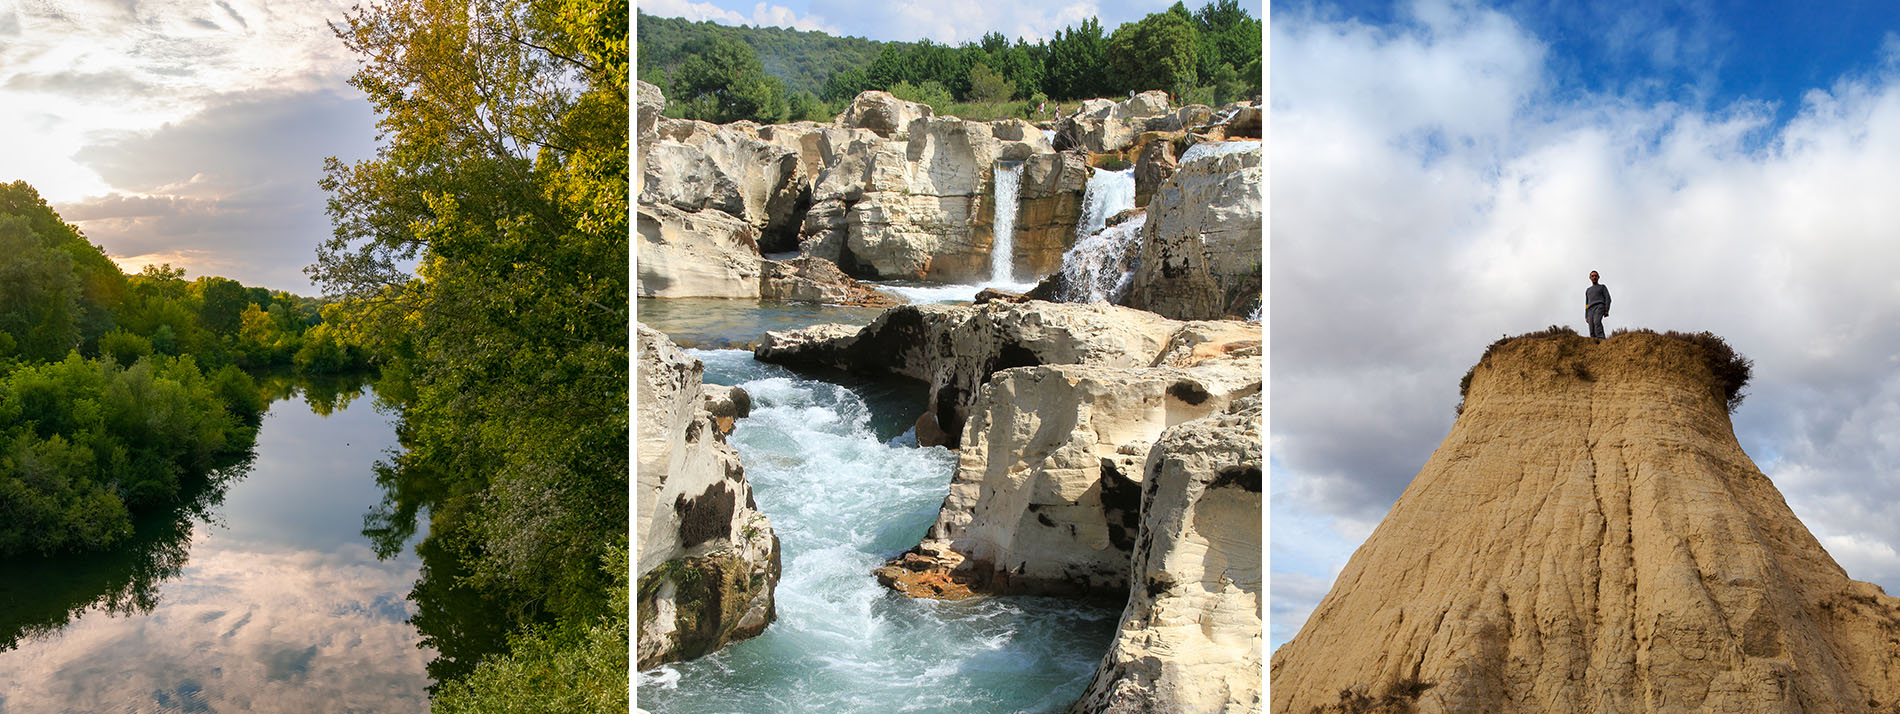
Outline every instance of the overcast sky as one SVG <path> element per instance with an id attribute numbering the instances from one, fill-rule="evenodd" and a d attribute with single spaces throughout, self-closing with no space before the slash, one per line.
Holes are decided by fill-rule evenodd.
<path id="1" fill-rule="evenodd" d="M 1052 39 L 1057 31 L 1096 16 L 1107 33 L 1123 23 L 1138 20 L 1151 13 L 1164 11 L 1177 0 L 1057 0 L 1053 2 L 975 2 L 931 0 L 896 0 L 863 3 L 858 0 L 780 0 L 776 2 L 754 2 L 746 0 L 636 0 L 637 10 L 648 14 L 733 25 L 771 26 L 823 31 L 834 35 L 863 37 L 871 40 L 912 42 L 927 38 L 946 45 L 973 42 L 992 31 L 1029 41 Z M 1256 18 L 1264 16 L 1259 0 L 1243 0 L 1242 5 Z M 1190 10 L 1197 10 L 1208 1 L 1186 2 Z"/>
<path id="2" fill-rule="evenodd" d="M 307 295 L 316 293 L 300 269 L 314 261 L 314 247 L 331 233 L 318 182 L 324 157 L 360 160 L 373 152 L 374 116 L 362 95 L 345 83 L 356 61 L 324 24 L 342 17 L 348 1 L 302 0 L 0 0 L 0 137 L 0 181 L 25 180 L 131 273 L 148 263 L 167 262 L 188 269 L 187 278 L 210 274 Z"/>
<path id="3" fill-rule="evenodd" d="M 1588 270 L 1600 270 L 1617 306 L 1607 326 L 1716 332 L 1756 363 L 1748 397 L 1734 418 L 1740 443 L 1849 574 L 1900 594 L 1900 199 L 1900 15 L 1868 3 L 1841 3 L 1852 12 L 1716 14 L 1697 2 L 1634 3 L 1622 10 L 1567 15 L 1569 4 L 1494 6 L 1429 0 L 1372 8 L 1278 4 L 1271 22 L 1272 199 L 1271 648 L 1290 640 L 1343 566 L 1451 428 L 1461 375 L 1495 338 L 1564 323 L 1585 332 L 1579 305 Z"/>

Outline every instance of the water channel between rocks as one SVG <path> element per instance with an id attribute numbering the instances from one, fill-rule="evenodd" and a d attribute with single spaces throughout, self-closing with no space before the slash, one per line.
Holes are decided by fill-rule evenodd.
<path id="1" fill-rule="evenodd" d="M 920 540 L 945 496 L 957 455 L 942 447 L 918 448 L 908 430 L 924 405 L 924 389 L 915 383 L 861 381 L 834 375 L 820 377 L 754 361 L 747 350 L 690 350 L 706 365 L 705 382 L 741 386 L 751 394 L 753 409 L 729 438 L 740 454 L 760 509 L 769 516 L 781 541 L 783 575 L 776 591 L 778 619 L 761 635 L 693 661 L 666 665 L 637 675 L 639 709 L 657 714 L 817 712 L 1061 712 L 1080 695 L 1109 644 L 1120 612 L 1103 604 L 1034 597 L 991 597 L 955 602 L 909 599 L 879 586 L 870 571 Z M 650 301 L 641 301 L 642 321 L 665 333 L 673 320 L 648 318 Z M 864 322 L 844 314 L 811 322 Z"/>
<path id="2" fill-rule="evenodd" d="M 426 663 L 434 656 L 408 621 L 415 608 L 406 598 L 418 575 L 421 562 L 408 546 L 393 560 L 378 560 L 363 532 L 363 514 L 383 498 L 371 465 L 396 444 L 392 420 L 376 410 L 368 388 L 355 384 L 314 398 L 293 393 L 272 403 L 257 435 L 254 460 L 234 468 L 221 499 L 214 493 L 200 501 L 203 513 L 165 512 L 141 519 L 134 541 L 105 554 L 0 563 L 0 712 L 115 711 L 138 712 L 424 712 L 428 709 Z"/>

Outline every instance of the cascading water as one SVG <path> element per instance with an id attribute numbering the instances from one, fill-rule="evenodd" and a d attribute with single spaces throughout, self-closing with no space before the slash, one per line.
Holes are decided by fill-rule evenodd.
<path id="1" fill-rule="evenodd" d="M 991 283 L 999 285 L 1013 284 L 1013 235 L 1015 220 L 1019 207 L 1018 196 L 1023 164 L 1019 162 L 1012 163 L 998 162 L 994 170 L 995 206 L 993 222 L 993 242 L 991 260 Z"/>
<path id="2" fill-rule="evenodd" d="M 1146 220 L 1146 214 L 1138 214 L 1123 222 L 1101 230 L 1080 240 L 1063 255 L 1056 300 L 1063 302 L 1114 302 L 1125 294 L 1132 280 L 1132 264 L 1140 245 L 1140 236 Z"/>
<path id="3" fill-rule="evenodd" d="M 1076 234 L 1078 241 L 1102 230 L 1109 218 L 1122 211 L 1134 208 L 1135 188 L 1133 170 L 1113 171 L 1094 169 L 1086 186 Z"/>
<path id="4" fill-rule="evenodd" d="M 871 570 L 915 543 L 933 521 L 958 456 L 942 447 L 919 448 L 905 430 L 920 395 L 893 395 L 875 385 L 846 386 L 804 378 L 785 368 L 758 363 L 743 350 L 690 350 L 706 367 L 706 382 L 741 385 L 754 400 L 751 416 L 739 420 L 730 440 L 739 452 L 757 501 L 781 540 L 782 578 L 776 590 L 777 619 L 760 635 L 701 658 L 639 673 L 639 708 L 654 714 L 740 712 L 1060 712 L 1080 696 L 1113 635 L 1119 613 L 1099 606 L 1041 597 L 991 597 L 957 601 L 916 600 L 897 595 L 877 583 Z"/>
<path id="5" fill-rule="evenodd" d="M 1262 140 L 1234 140 L 1232 141 L 1209 141 L 1196 144 L 1188 149 L 1178 161 L 1181 165 L 1201 158 L 1261 149 L 1263 145 Z"/>

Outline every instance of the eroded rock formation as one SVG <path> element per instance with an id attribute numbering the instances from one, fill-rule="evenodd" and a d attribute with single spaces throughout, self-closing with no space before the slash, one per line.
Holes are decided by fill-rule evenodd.
<path id="1" fill-rule="evenodd" d="M 653 85 L 637 83 L 639 132 L 637 156 L 641 170 L 637 212 L 638 295 L 655 298 L 714 297 L 798 300 L 861 305 L 894 304 L 889 296 L 870 290 L 812 255 L 789 265 L 764 260 L 762 252 L 795 250 L 820 174 L 845 160 L 845 148 L 878 139 L 873 131 L 809 122 L 768 126 L 745 122 L 720 125 L 661 116 L 666 100 Z"/>
<path id="2" fill-rule="evenodd" d="M 1230 333 L 1243 339 L 1222 343 L 1208 357 L 1182 366 L 1124 367 L 1065 365 L 1006 369 L 991 375 L 974 401 L 956 471 L 936 521 L 918 547 L 895 561 L 879 575 L 886 583 L 914 596 L 935 597 L 973 593 L 1069 595 L 1120 598 L 1128 592 L 1131 555 L 1135 549 L 1148 448 L 1169 426 L 1215 414 L 1237 400 L 1260 393 L 1258 330 L 1237 330 Z"/>
<path id="3" fill-rule="evenodd" d="M 1156 192 L 1148 207 L 1137 270 L 1124 304 L 1178 319 L 1210 319 L 1249 315 L 1260 306 L 1262 298 L 1263 214 L 1262 209 L 1263 151 L 1259 142 L 1249 142 L 1246 150 L 1212 154 L 1181 163 Z"/>
<path id="4" fill-rule="evenodd" d="M 864 328 L 824 325 L 804 329 L 766 333 L 753 353 L 758 360 L 789 365 L 828 367 L 874 375 L 905 376 L 931 385 L 925 419 L 946 435 L 945 445 L 958 446 L 977 391 L 995 372 L 1013 367 L 1052 365 L 1096 365 L 1110 367 L 1165 366 L 1159 359 L 1181 339 L 1209 339 L 1210 334 L 1234 335 L 1228 341 L 1259 340 L 1258 326 L 1235 322 L 1194 323 L 1172 320 L 1147 312 L 1103 304 L 1017 303 L 994 301 L 979 305 L 909 305 L 888 310 Z"/>
<path id="5" fill-rule="evenodd" d="M 1231 404 L 1222 413 L 1171 427 L 1160 435 L 1142 465 L 1140 537 L 1133 554 L 1132 583 L 1116 637 L 1087 690 L 1070 710 L 1074 714 L 1143 714 L 1153 712 L 1193 712 L 1247 714 L 1261 711 L 1260 671 L 1263 618 L 1261 399 L 1257 394 Z"/>
<path id="6" fill-rule="evenodd" d="M 750 402 L 735 388 L 706 389 L 702 384 L 703 365 L 680 350 L 664 335 L 640 324 L 636 339 L 638 390 L 636 491 L 638 542 L 635 573 L 637 586 L 637 666 L 642 669 L 707 654 L 733 641 L 758 635 L 775 617 L 773 592 L 780 575 L 779 545 L 768 518 L 758 511 L 736 451 L 724 441 L 732 421 Z"/>
<path id="7" fill-rule="evenodd" d="M 946 282 L 969 281 L 989 274 L 993 214 L 997 209 L 993 182 L 997 162 L 1021 162 L 1051 151 L 1041 132 L 1023 120 L 976 122 L 950 117 L 924 117 L 913 119 L 903 132 L 888 138 L 857 139 L 845 146 L 814 183 L 811 206 L 802 223 L 801 252 L 831 260 L 852 274 L 865 277 L 925 279 Z M 1017 264 L 1043 265 L 1057 261 L 1066 243 L 1054 244 L 1031 237 L 1016 246 Z M 1033 199 L 1055 198 L 1062 190 L 1079 191 L 1080 185 L 1057 176 L 1034 182 Z"/>
<path id="8" fill-rule="evenodd" d="M 1444 441 L 1339 576 L 1296 637 L 1274 653 L 1271 664 L 1272 709 L 1277 712 L 1740 712 L 1873 713 L 1900 708 L 1900 602 L 1870 584 L 1849 579 L 1739 447 L 1708 352 L 1692 341 L 1633 332 L 1599 342 L 1572 335 L 1519 339 L 1498 345 L 1473 369 L 1461 415 Z"/>

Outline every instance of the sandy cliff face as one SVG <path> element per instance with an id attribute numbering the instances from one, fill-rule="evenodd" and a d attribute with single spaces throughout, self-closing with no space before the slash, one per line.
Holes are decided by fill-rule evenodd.
<path id="1" fill-rule="evenodd" d="M 1116 638 L 1085 694 L 1070 709 L 1075 714 L 1199 713 L 1246 714 L 1261 711 L 1262 560 L 1260 523 L 1262 503 L 1261 399 L 1255 395 L 1229 405 L 1222 413 L 1170 427 L 1150 449 L 1142 467 L 1140 537 L 1132 560 L 1132 582 Z"/>
<path id="2" fill-rule="evenodd" d="M 1699 346 L 1659 335 L 1627 334 L 1599 343 L 1573 336 L 1517 340 L 1500 346 L 1475 369 L 1461 418 L 1377 529 L 1354 556 L 1298 636 L 1275 652 L 1270 669 L 1274 712 L 1889 712 L 1900 706 L 1900 601 L 1846 577 L 1741 449 Z"/>
<path id="3" fill-rule="evenodd" d="M 773 591 L 780 574 L 778 541 L 766 516 L 758 511 L 737 453 L 723 438 L 747 400 L 731 388 L 716 389 L 711 404 L 702 383 L 703 365 L 680 350 L 665 335 L 641 325 L 637 334 L 638 410 L 636 504 L 639 541 L 635 567 L 639 599 L 637 611 L 637 666 L 643 669 L 667 662 L 702 656 L 730 642 L 759 634 L 774 617 Z"/>

